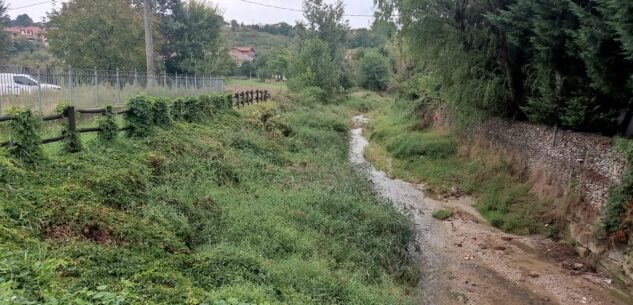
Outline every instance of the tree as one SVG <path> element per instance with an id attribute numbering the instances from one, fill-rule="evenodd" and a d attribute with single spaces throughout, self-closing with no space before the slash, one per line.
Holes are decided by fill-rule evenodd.
<path id="1" fill-rule="evenodd" d="M 360 61 L 360 83 L 363 88 L 371 90 L 386 90 L 389 84 L 390 76 L 390 65 L 388 59 L 383 55 L 375 51 L 371 51 L 364 56 Z"/>
<path id="2" fill-rule="evenodd" d="M 298 54 L 292 64 L 291 69 L 291 78 L 288 85 L 291 90 L 296 91 L 301 91 L 310 88 L 318 88 L 322 93 L 318 100 L 325 102 L 332 97 L 339 86 L 338 80 L 339 76 L 338 72 L 339 68 L 330 55 L 328 44 L 317 38 L 313 38 L 304 41 Z"/>
<path id="3" fill-rule="evenodd" d="M 349 23 L 344 19 L 344 5 L 342 1 L 338 0 L 333 4 L 327 4 L 322 0 L 304 0 L 303 5 L 304 15 L 308 22 L 307 25 L 306 38 L 317 38 L 326 43 L 330 51 L 330 55 L 336 60 L 340 57 L 342 57 L 343 49 L 346 39 L 347 32 L 349 29 Z"/>
<path id="4" fill-rule="evenodd" d="M 558 1 L 536 0 L 502 0 L 490 1 L 454 0 L 377 0 L 377 5 L 385 20 L 390 20 L 392 13 L 397 12 L 402 41 L 413 58 L 417 72 L 435 77 L 439 81 L 443 98 L 460 106 L 452 107 L 469 115 L 476 112 L 567 127 L 574 130 L 595 131 L 611 134 L 618 130 L 619 121 L 628 124 L 627 118 L 633 117 L 633 34 L 633 2 L 625 0 L 570 0 Z M 625 120 L 618 119 L 625 113 Z"/>
<path id="5" fill-rule="evenodd" d="M 333 97 L 334 93 L 339 90 L 344 67 L 343 52 L 347 32 L 349 25 L 344 19 L 344 7 L 342 1 L 338 0 L 335 4 L 327 4 L 322 0 L 303 0 L 304 15 L 307 20 L 307 25 L 299 24 L 295 28 L 302 42 L 299 53 L 292 64 L 289 87 L 297 92 L 309 87 L 318 87 L 322 92 L 320 100 L 325 101 Z"/>
<path id="6" fill-rule="evenodd" d="M 118 68 L 145 70 L 144 36 L 142 16 L 130 7 L 128 0 L 72 0 L 63 4 L 61 10 L 53 12 L 50 16 L 50 26 L 49 37 L 50 51 L 65 63 L 75 68 L 86 69 L 97 68 L 111 70 Z"/>
<path id="7" fill-rule="evenodd" d="M 34 22 L 30 17 L 28 14 L 20 14 L 22 15 L 18 15 L 13 23 L 14 26 L 24 26 L 22 27 L 30 26 L 34 24 Z"/>
<path id="8" fill-rule="evenodd" d="M 289 50 L 284 48 L 274 48 L 268 56 L 265 66 L 265 70 L 267 74 L 273 77 L 278 80 L 281 80 L 288 75 L 290 65 L 292 58 L 292 56 Z"/>
<path id="9" fill-rule="evenodd" d="M 9 36 L 4 32 L 2 31 L 5 27 L 9 25 L 10 19 L 6 13 L 7 11 L 7 7 L 4 0 L 0 0 L 0 60 L 6 57 L 7 52 L 11 45 L 11 41 Z"/>
<path id="10" fill-rule="evenodd" d="M 217 6 L 212 6 L 203 0 L 193 0 L 175 7 L 169 21 L 163 24 L 160 30 L 164 37 L 164 43 L 161 52 L 166 59 L 165 66 L 168 73 L 207 74 L 222 75 L 228 73 L 235 65 L 230 58 L 222 36 L 222 29 L 225 24 Z"/>

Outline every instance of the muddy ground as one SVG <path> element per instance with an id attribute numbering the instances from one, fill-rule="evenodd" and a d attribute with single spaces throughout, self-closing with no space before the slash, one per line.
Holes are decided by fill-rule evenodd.
<path id="1" fill-rule="evenodd" d="M 354 117 L 354 122 L 357 128 L 352 131 L 350 161 L 369 177 L 379 194 L 389 200 L 401 211 L 413 219 L 418 233 L 416 251 L 423 277 L 418 289 L 420 304 L 436 305 L 453 304 L 501 305 L 556 304 L 566 305 L 587 304 L 605 305 L 610 304 L 622 305 L 633 304 L 633 300 L 622 295 L 607 276 L 597 273 L 577 255 L 573 248 L 541 237 L 509 235 L 489 226 L 473 208 L 474 200 L 468 197 L 454 198 L 441 200 L 426 194 L 423 185 L 416 185 L 388 177 L 385 173 L 377 170 L 364 158 L 363 153 L 368 142 L 362 135 L 362 126 L 367 120 L 364 116 Z M 454 216 L 445 221 L 436 220 L 430 214 L 441 207 L 455 210 Z"/>

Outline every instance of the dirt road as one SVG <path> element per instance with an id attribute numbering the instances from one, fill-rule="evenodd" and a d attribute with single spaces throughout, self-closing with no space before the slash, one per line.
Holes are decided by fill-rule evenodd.
<path id="1" fill-rule="evenodd" d="M 514 236 L 506 234 L 490 226 L 483 220 L 472 206 L 474 202 L 471 198 L 463 197 L 450 200 L 435 200 L 426 195 L 422 186 L 391 178 L 386 173 L 376 170 L 364 157 L 363 152 L 368 143 L 362 134 L 362 125 L 368 120 L 363 116 L 356 116 L 354 122 L 357 128 L 352 131 L 350 161 L 368 176 L 379 194 L 392 202 L 396 208 L 413 219 L 418 233 L 416 254 L 419 258 L 423 277 L 419 286 L 420 304 L 436 305 L 453 304 L 501 305 L 554 304 L 568 305 L 587 304 L 605 305 L 609 304 L 624 305 L 633 303 L 629 298 L 620 296 L 608 277 L 596 273 L 584 272 L 582 263 L 575 261 L 575 253 L 565 246 L 543 238 Z M 431 215 L 433 211 L 440 208 L 449 208 L 455 210 L 455 215 L 447 221 L 436 220 Z"/>

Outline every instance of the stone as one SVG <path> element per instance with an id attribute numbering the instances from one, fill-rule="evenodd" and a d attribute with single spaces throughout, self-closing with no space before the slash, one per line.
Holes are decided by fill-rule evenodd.
<path id="1" fill-rule="evenodd" d="M 536 278 L 540 277 L 540 274 L 536 272 L 532 271 L 528 273 L 528 276 L 533 277 L 531 278 Z"/>
<path id="2" fill-rule="evenodd" d="M 505 251 L 506 249 L 506 247 L 502 246 L 496 246 L 492 249 L 500 251 Z"/>
<path id="3" fill-rule="evenodd" d="M 582 246 L 579 246 L 575 247 L 575 250 L 580 257 L 583 258 L 588 258 L 591 253 L 591 251 L 587 248 Z"/>

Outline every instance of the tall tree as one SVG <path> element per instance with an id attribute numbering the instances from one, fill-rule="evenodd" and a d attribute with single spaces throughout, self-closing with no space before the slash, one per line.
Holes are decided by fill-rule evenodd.
<path id="1" fill-rule="evenodd" d="M 325 42 L 329 47 L 331 56 L 335 59 L 342 56 L 344 45 L 346 41 L 347 32 L 349 29 L 349 24 L 344 18 L 344 5 L 342 1 L 338 0 L 333 4 L 327 4 L 322 0 L 304 0 L 303 5 L 304 15 L 307 20 L 307 29 L 306 36 L 312 38 L 317 38 Z"/>
<path id="2" fill-rule="evenodd" d="M 6 33 L 2 31 L 5 27 L 9 25 L 10 21 L 10 17 L 6 14 L 7 10 L 7 7 L 4 0 L 0 0 L 0 59 L 5 58 L 7 53 L 11 45 L 11 39 Z"/>
<path id="3" fill-rule="evenodd" d="M 161 51 L 166 60 L 165 65 L 169 73 L 211 74 L 224 75 L 234 67 L 233 61 L 229 58 L 228 51 L 221 33 L 224 25 L 224 21 L 219 8 L 203 0 L 191 0 L 185 4 L 181 4 L 173 8 L 172 14 L 167 21 L 163 22 L 160 30 L 164 38 L 164 44 Z"/>
<path id="4" fill-rule="evenodd" d="M 28 14 L 22 14 L 17 16 L 13 23 L 14 26 L 24 26 L 22 27 L 30 26 L 34 24 L 34 22 L 30 17 Z"/>
<path id="5" fill-rule="evenodd" d="M 94 68 L 113 70 L 117 68 L 145 70 L 144 43 L 144 36 L 142 16 L 130 6 L 128 0 L 72 0 L 63 4 L 61 9 L 52 13 L 50 17 L 50 28 L 49 37 L 50 51 L 65 63 L 74 67 L 87 69 Z"/>

